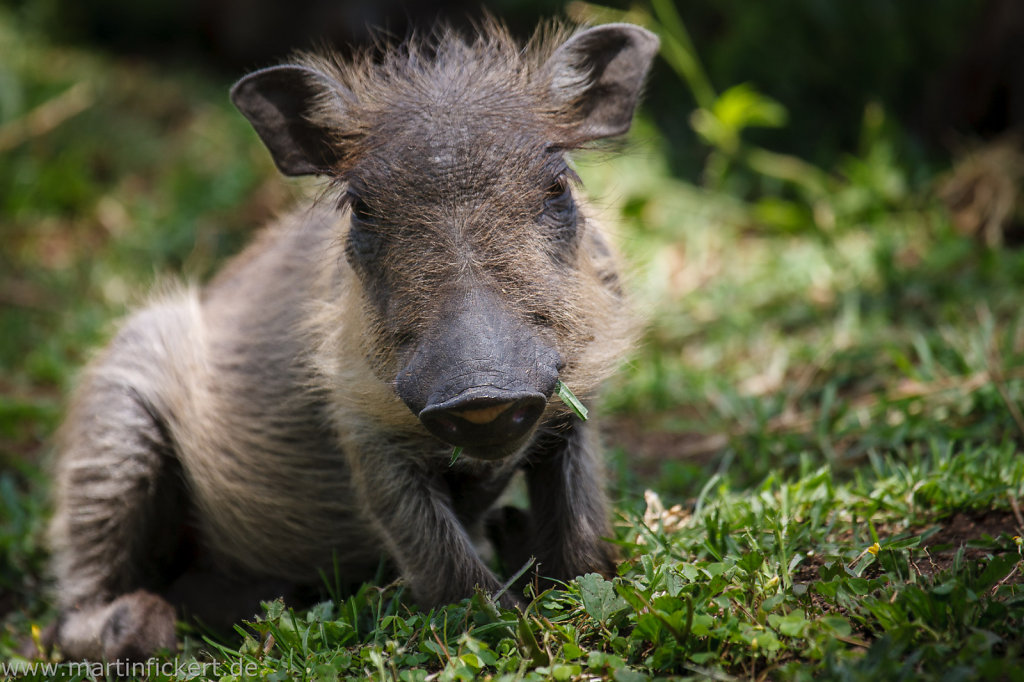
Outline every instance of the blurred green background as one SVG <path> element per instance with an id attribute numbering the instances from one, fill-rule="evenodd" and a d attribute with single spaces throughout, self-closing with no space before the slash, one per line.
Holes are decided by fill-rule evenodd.
<path id="1" fill-rule="evenodd" d="M 664 44 L 638 121 L 625 144 L 580 155 L 580 173 L 619 233 L 649 330 L 628 367 L 615 378 L 604 407 L 617 498 L 630 506 L 649 485 L 678 500 L 697 495 L 711 471 L 726 474 L 736 487 L 822 462 L 852 471 L 875 453 L 901 453 L 927 442 L 1018 442 L 1023 433 L 1024 259 L 1021 254 L 1023 150 L 1014 132 L 1024 120 L 1024 4 L 1013 0 L 969 1 L 700 0 L 589 4 L 502 1 L 485 6 L 525 37 L 542 16 L 635 21 L 658 31 Z M 316 189 L 312 182 L 283 180 L 225 93 L 235 77 L 321 41 L 366 42 L 370 25 L 400 36 L 441 16 L 461 26 L 480 13 L 478 2 L 321 2 L 0 0 L 0 557 L 0 615 L 27 604 L 43 577 L 47 455 L 74 372 L 154 283 L 174 276 L 203 281 L 266 220 Z"/>

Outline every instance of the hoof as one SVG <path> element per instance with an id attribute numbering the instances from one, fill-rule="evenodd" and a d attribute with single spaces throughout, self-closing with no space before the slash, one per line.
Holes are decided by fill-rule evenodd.
<path id="1" fill-rule="evenodd" d="M 174 608 L 159 596 L 140 590 L 120 597 L 107 604 L 67 612 L 63 614 L 57 628 L 57 643 L 67 660 L 144 661 L 162 650 L 175 650 L 177 646 L 175 630 L 176 618 Z"/>

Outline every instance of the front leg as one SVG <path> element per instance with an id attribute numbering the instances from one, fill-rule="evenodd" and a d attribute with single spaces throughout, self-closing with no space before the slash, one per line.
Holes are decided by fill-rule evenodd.
<path id="1" fill-rule="evenodd" d="M 383 450 L 372 447 L 363 447 L 353 462 L 353 479 L 366 517 L 420 604 L 429 607 L 455 602 L 472 595 L 476 586 L 493 595 L 502 585 L 480 558 L 465 528 L 460 522 L 453 508 L 450 492 L 442 476 L 417 457 L 391 449 Z M 511 609 L 518 601 L 506 591 L 499 603 Z"/>
<path id="2" fill-rule="evenodd" d="M 615 555 L 613 547 L 604 539 L 611 536 L 608 515 L 608 507 L 604 489 L 605 479 L 602 459 L 591 432 L 591 427 L 575 417 L 567 417 L 562 425 L 541 436 L 531 455 L 526 471 L 535 541 L 534 549 L 538 562 L 538 571 L 542 576 L 558 580 L 568 580 L 589 572 L 597 572 L 608 578 L 615 574 Z"/>

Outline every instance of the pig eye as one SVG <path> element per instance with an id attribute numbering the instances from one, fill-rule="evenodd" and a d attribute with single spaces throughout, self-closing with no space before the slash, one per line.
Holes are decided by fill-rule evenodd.
<path id="1" fill-rule="evenodd" d="M 348 191 L 342 200 L 348 207 L 350 211 L 351 223 L 345 248 L 346 257 L 354 266 L 364 266 L 377 258 L 381 249 L 381 236 L 374 228 L 375 224 L 375 217 L 366 203 L 354 192 Z"/>
<path id="2" fill-rule="evenodd" d="M 560 175 L 547 189 L 545 193 L 545 204 L 546 208 L 553 209 L 561 208 L 561 205 L 571 202 L 571 193 L 568 180 L 564 175 Z"/>
<path id="3" fill-rule="evenodd" d="M 349 194 L 347 200 L 351 212 L 351 216 L 357 221 L 364 223 L 371 223 L 374 219 L 373 215 L 366 203 L 360 198 L 353 194 Z"/>
<path id="4" fill-rule="evenodd" d="M 345 198 L 350 210 L 351 219 L 345 247 L 345 252 L 349 262 L 356 266 L 364 266 L 372 262 L 378 257 L 381 250 L 381 236 L 374 228 L 374 218 L 365 202 L 353 193 L 348 193 Z"/>
<path id="5" fill-rule="evenodd" d="M 577 219 L 576 205 L 573 199 L 569 179 L 563 174 L 558 176 L 545 192 L 544 210 L 541 216 L 541 222 L 550 226 L 553 230 L 553 236 L 556 241 L 571 241 L 575 234 Z"/>

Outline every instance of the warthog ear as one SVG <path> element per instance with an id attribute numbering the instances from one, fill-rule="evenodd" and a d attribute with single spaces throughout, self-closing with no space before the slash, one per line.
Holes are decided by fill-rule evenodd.
<path id="1" fill-rule="evenodd" d="M 341 96 L 342 86 L 324 74 L 310 67 L 294 65 L 284 65 L 260 70 L 243 77 L 230 90 L 231 100 L 253 126 L 262 141 L 269 150 L 276 165 L 283 174 L 291 176 L 326 173 L 338 160 L 337 150 L 332 147 L 328 131 L 314 122 L 311 115 L 321 104 L 324 98 L 335 94 L 339 108 L 346 106 Z"/>
<path id="2" fill-rule="evenodd" d="M 545 66 L 550 85 L 550 92 L 558 108 L 571 112 L 566 144 L 580 143 L 621 134 L 629 129 L 645 76 L 659 47 L 659 38 L 650 31 L 631 24 L 614 23 L 591 28 L 578 33 L 557 49 Z"/>

